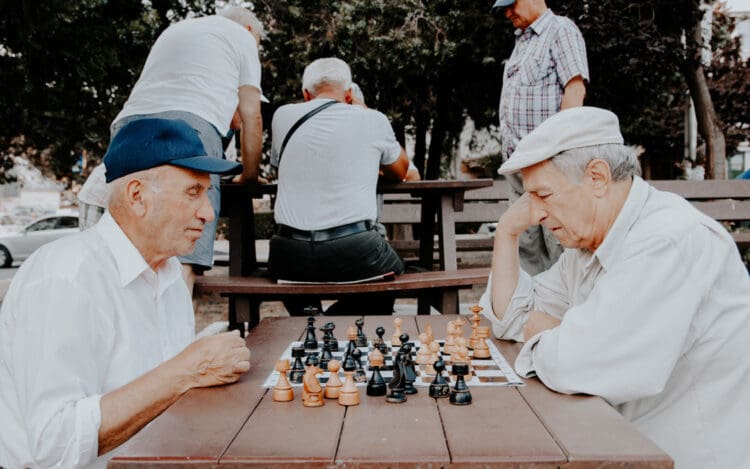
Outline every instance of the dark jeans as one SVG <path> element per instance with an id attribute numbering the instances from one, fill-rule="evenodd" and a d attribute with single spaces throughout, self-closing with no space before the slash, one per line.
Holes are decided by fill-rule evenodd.
<path id="1" fill-rule="evenodd" d="M 272 279 L 279 279 L 303 281 L 347 281 L 371 277 L 392 271 L 397 274 L 403 273 L 404 267 L 403 261 L 382 236 L 374 228 L 357 234 L 320 242 L 301 241 L 275 235 L 270 239 L 269 268 Z M 326 314 L 392 314 L 395 299 L 392 295 L 372 294 L 342 299 L 327 309 Z M 304 315 L 304 307 L 315 306 L 321 309 L 320 301 L 315 297 L 297 297 L 283 302 L 291 316 Z"/>

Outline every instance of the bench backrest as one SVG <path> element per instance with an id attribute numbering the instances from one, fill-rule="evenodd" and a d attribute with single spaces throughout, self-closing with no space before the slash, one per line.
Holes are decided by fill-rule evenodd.
<path id="1" fill-rule="evenodd" d="M 655 180 L 648 182 L 658 189 L 676 193 L 687 199 L 697 208 L 718 221 L 739 221 L 750 220 L 750 180 L 718 180 L 696 181 L 672 180 Z M 494 182 L 494 186 L 467 192 L 463 212 L 455 213 L 458 222 L 494 223 L 508 207 L 508 182 L 503 180 Z M 416 223 L 420 221 L 420 202 L 406 194 L 387 194 L 381 215 L 381 222 L 385 224 Z"/>

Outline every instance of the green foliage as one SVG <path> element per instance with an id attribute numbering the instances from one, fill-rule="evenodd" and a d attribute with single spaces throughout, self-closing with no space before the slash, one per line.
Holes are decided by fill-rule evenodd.
<path id="1" fill-rule="evenodd" d="M 43 2 L 2 2 L 0 9 L 0 80 L 4 87 L 0 104 L 0 148 L 4 153 L 13 145 L 16 152 L 19 148 L 33 158 L 36 164 L 49 172 L 60 176 L 69 174 L 77 153 L 85 148 L 100 156 L 108 142 L 110 123 L 120 109 L 139 74 L 150 47 L 158 34 L 174 19 L 184 17 L 189 10 L 202 10 L 204 6 L 172 0 L 155 0 L 148 6 L 138 0 L 83 0 L 74 2 L 51 0 Z"/>
<path id="2" fill-rule="evenodd" d="M 468 116 L 479 129 L 496 123 L 504 60 L 511 54 L 514 38 L 512 27 L 504 17 L 490 14 L 491 1 L 447 0 L 283 0 L 254 1 L 255 11 L 266 24 L 270 36 L 262 51 L 264 92 L 273 104 L 264 108 L 264 120 L 268 129 L 274 108 L 301 99 L 301 77 L 304 66 L 316 58 L 335 55 L 350 63 L 356 81 L 362 86 L 368 105 L 388 114 L 401 141 L 407 133 L 416 137 L 415 162 L 430 178 L 438 176 Z M 60 176 L 68 174 L 76 153 L 83 147 L 100 157 L 108 140 L 108 127 L 132 88 L 155 37 L 170 23 L 194 12 L 199 15 L 212 12 L 213 4 L 203 0 L 153 0 L 149 3 L 134 0 L 28 1 L 0 3 L 0 79 L 3 84 L 0 107 L 0 149 L 27 152 L 37 164 Z M 586 40 L 592 81 L 588 89 L 587 104 L 605 107 L 618 113 L 627 143 L 644 145 L 652 177 L 675 177 L 675 163 L 682 159 L 684 108 L 687 92 L 681 68 L 699 52 L 690 41 L 683 47 L 683 32 L 691 29 L 701 15 L 698 0 L 607 0 L 602 2 L 549 0 L 548 4 L 556 13 L 568 16 L 578 24 Z M 750 120 L 750 64 L 740 59 L 731 21 L 719 11 L 714 24 L 714 60 L 708 78 L 717 112 L 722 121 L 729 146 L 747 137 Z"/>

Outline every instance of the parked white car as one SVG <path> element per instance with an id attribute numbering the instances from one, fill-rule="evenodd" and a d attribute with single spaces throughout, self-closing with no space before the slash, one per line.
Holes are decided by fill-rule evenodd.
<path id="1" fill-rule="evenodd" d="M 78 232 L 78 218 L 74 216 L 67 216 L 55 215 L 41 218 L 31 223 L 18 231 L 11 233 L 0 233 L 0 267 L 10 267 L 14 261 L 22 261 L 26 259 L 38 248 L 45 244 L 70 234 Z"/>

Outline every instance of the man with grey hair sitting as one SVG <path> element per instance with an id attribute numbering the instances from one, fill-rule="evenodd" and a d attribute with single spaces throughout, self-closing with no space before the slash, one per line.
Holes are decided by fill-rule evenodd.
<path id="1" fill-rule="evenodd" d="M 45 245 L 36 251 L 19 269 L 0 308 L 0 467 L 104 468 L 113 451 L 190 389 L 234 382 L 250 368 L 250 352 L 236 330 L 193 341 L 195 324 L 190 297 L 181 276 L 180 263 L 175 256 L 191 252 L 204 227 L 214 216 L 207 194 L 211 174 L 240 173 L 240 164 L 210 157 L 193 129 L 182 120 L 142 119 L 125 125 L 112 140 L 104 158 L 110 190 L 109 210 L 93 228 Z"/>
<path id="2" fill-rule="evenodd" d="M 551 389 L 565 393 L 583 393 L 601 396 L 676 460 L 676 468 L 715 468 L 746 467 L 750 457 L 750 427 L 745 420 L 750 413 L 750 363 L 747 359 L 750 336 L 750 280 L 732 239 L 721 225 L 703 214 L 679 196 L 656 190 L 640 178 L 636 156 L 624 145 L 616 115 L 602 109 L 583 107 L 560 111 L 522 139 L 512 157 L 501 166 L 500 173 L 522 172 L 525 194 L 499 218 L 495 237 L 491 276 L 481 303 L 497 337 L 525 342 L 514 366 L 525 377 L 535 375 Z M 549 270 L 532 277 L 519 268 L 518 238 L 529 226 L 541 224 L 551 230 L 566 250 Z"/>
<path id="3" fill-rule="evenodd" d="M 278 230 L 270 241 L 269 268 L 273 278 L 298 281 L 348 281 L 367 278 L 390 272 L 398 274 L 403 271 L 403 262 L 376 229 L 375 222 L 377 215 L 376 188 L 379 171 L 387 180 L 402 181 L 406 175 L 409 164 L 406 152 L 396 139 L 390 123 L 384 114 L 368 108 L 353 93 L 350 67 L 338 58 L 322 58 L 314 61 L 305 68 L 302 83 L 303 103 L 284 105 L 275 112 L 272 123 L 272 165 L 278 168 L 278 193 L 274 212 Z M 357 308 L 347 312 L 352 314 L 375 313 L 378 309 L 391 313 L 393 302 L 380 308 L 374 306 L 377 301 L 364 301 L 360 299 Z M 311 299 L 301 299 L 296 306 L 287 300 L 286 304 L 291 314 L 299 314 Z"/>

